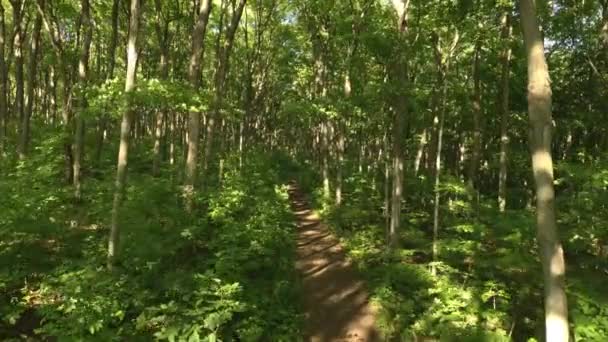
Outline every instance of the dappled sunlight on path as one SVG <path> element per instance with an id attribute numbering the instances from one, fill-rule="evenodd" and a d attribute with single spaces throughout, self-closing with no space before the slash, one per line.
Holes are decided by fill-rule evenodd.
<path id="1" fill-rule="evenodd" d="M 293 209 L 298 221 L 297 259 L 296 266 L 302 277 L 304 306 L 306 313 L 305 341 L 318 342 L 338 341 L 343 342 L 365 342 L 380 341 L 379 335 L 374 326 L 374 312 L 369 302 L 369 296 L 362 281 L 357 276 L 340 245 L 338 239 L 329 232 L 327 228 L 320 221 L 318 216 L 310 210 L 308 205 L 296 186 L 292 185 L 289 191 Z"/>

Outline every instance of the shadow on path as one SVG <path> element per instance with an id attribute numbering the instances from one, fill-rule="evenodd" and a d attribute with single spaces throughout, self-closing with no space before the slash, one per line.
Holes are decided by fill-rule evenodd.
<path id="1" fill-rule="evenodd" d="M 362 280 L 357 276 L 340 245 L 338 239 L 330 233 L 327 228 L 312 211 L 295 184 L 291 184 L 289 191 L 292 207 L 297 218 L 298 224 L 297 256 L 296 267 L 302 277 L 304 307 L 306 311 L 305 341 L 316 342 L 371 342 L 380 341 L 379 335 L 374 326 L 374 312 L 369 302 L 369 296 Z"/>

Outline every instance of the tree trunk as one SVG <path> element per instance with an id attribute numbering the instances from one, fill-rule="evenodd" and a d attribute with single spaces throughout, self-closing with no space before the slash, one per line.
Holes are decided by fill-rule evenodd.
<path id="1" fill-rule="evenodd" d="M 472 99 L 473 119 L 473 140 L 471 150 L 471 158 L 468 173 L 468 184 L 471 189 L 475 189 L 477 184 L 476 183 L 481 151 L 481 90 L 480 69 L 481 40 L 476 41 L 473 68 L 473 77 L 474 87 Z"/>
<path id="2" fill-rule="evenodd" d="M 200 126 L 200 112 L 196 111 L 190 111 L 189 115 L 188 130 L 189 135 L 185 175 L 185 183 L 184 192 L 187 212 L 191 212 L 193 208 L 193 199 L 197 173 Z M 211 0 L 204 0 L 200 3 L 199 14 L 192 33 L 192 47 L 189 68 L 189 80 L 192 87 L 195 91 L 199 89 L 200 85 L 202 60 L 204 51 L 204 41 L 209 17 L 211 10 Z"/>
<path id="3" fill-rule="evenodd" d="M 84 151 L 85 122 L 83 116 L 83 112 L 87 109 L 86 96 L 86 92 L 88 77 L 90 49 L 92 38 L 92 24 L 90 12 L 90 5 L 89 0 L 81 0 L 81 16 L 84 39 L 83 37 L 82 49 L 79 61 L 78 70 L 79 80 L 82 92 L 79 105 L 79 110 L 76 119 L 76 129 L 74 141 L 74 153 L 73 176 L 74 194 L 76 199 L 80 201 L 81 195 L 81 167 Z"/>
<path id="4" fill-rule="evenodd" d="M 49 82 L 47 91 L 49 94 L 49 109 L 52 124 L 55 125 L 57 120 L 57 75 L 55 71 L 55 67 L 52 63 L 49 67 Z"/>
<path id="5" fill-rule="evenodd" d="M 385 236 L 387 245 L 390 245 L 390 234 L 389 236 L 391 219 L 390 200 L 391 191 L 390 182 L 390 178 L 391 168 L 390 161 L 387 154 L 384 159 L 384 212 L 383 212 L 385 220 Z M 385 153 L 389 154 L 388 153 L 388 147 L 389 143 L 387 140 L 388 137 L 385 136 L 384 139 Z"/>
<path id="6" fill-rule="evenodd" d="M 608 63 L 608 0 L 603 0 L 602 3 L 602 18 L 601 37 L 604 53 L 605 63 Z"/>
<path id="7" fill-rule="evenodd" d="M 30 120 L 32 115 L 34 99 L 34 92 L 36 80 L 36 74 L 38 58 L 38 47 L 40 43 L 40 33 L 42 22 L 42 18 L 40 14 L 37 14 L 34 26 L 34 30 L 31 38 L 28 65 L 27 97 L 27 104 L 22 119 L 21 117 L 20 137 L 18 147 L 18 151 L 19 159 L 23 160 L 28 152 L 30 133 Z"/>
<path id="8" fill-rule="evenodd" d="M 429 128 L 425 127 L 420 135 L 419 147 L 418 148 L 416 155 L 414 166 L 414 175 L 417 176 L 420 169 L 420 167 L 422 163 L 425 150 L 427 146 L 428 138 L 428 129 Z"/>
<path id="9" fill-rule="evenodd" d="M 321 137 L 322 151 L 321 153 L 322 167 L 323 191 L 324 199 L 330 199 L 330 191 L 329 168 L 329 155 L 330 151 L 329 140 L 330 130 L 328 121 L 323 121 L 321 125 Z"/>
<path id="10" fill-rule="evenodd" d="M 106 79 L 113 79 L 116 59 L 116 50 L 118 39 L 119 10 L 120 0 L 113 0 L 111 15 L 111 25 L 112 29 L 108 51 L 108 67 L 106 75 Z M 97 133 L 96 146 L 94 156 L 95 163 L 99 163 L 102 153 L 105 139 L 107 124 L 107 119 L 103 116 L 97 119 Z"/>
<path id="11" fill-rule="evenodd" d="M 545 325 L 547 341 L 556 342 L 565 342 L 569 340 L 569 334 L 567 300 L 565 289 L 565 262 L 562 247 L 558 237 L 554 204 L 555 197 L 553 183 L 553 163 L 551 153 L 551 136 L 552 124 L 551 103 L 552 99 L 549 74 L 544 52 L 544 45 L 536 15 L 536 8 L 534 0 L 520 0 L 520 6 L 523 36 L 525 44 L 528 67 L 528 106 L 530 126 L 530 148 L 532 156 L 532 167 L 534 175 L 536 189 L 537 233 L 544 278 Z"/>
<path id="12" fill-rule="evenodd" d="M 336 206 L 340 206 L 342 202 L 342 194 L 343 172 L 343 166 L 345 145 L 344 128 L 339 127 L 337 131 L 337 147 L 336 151 L 337 155 L 336 158 L 337 162 L 336 169 L 336 174 L 335 197 L 335 202 Z"/>
<path id="13" fill-rule="evenodd" d="M 67 60 L 70 59 L 65 54 L 61 32 L 59 26 L 56 22 L 51 22 L 47 13 L 45 0 L 37 0 L 36 4 L 38 12 L 42 17 L 44 26 L 50 37 L 50 40 L 57 59 L 59 70 L 58 76 L 61 77 L 62 85 L 62 118 L 64 126 L 63 142 L 64 154 L 64 174 L 66 183 L 70 183 L 73 178 L 73 164 L 71 128 L 71 109 L 72 97 L 70 73 Z"/>
<path id="14" fill-rule="evenodd" d="M 4 52 L 5 50 L 5 10 L 0 0 L 0 155 L 4 149 L 4 143 L 8 118 L 7 103 L 7 74 L 5 56 Z"/>
<path id="15" fill-rule="evenodd" d="M 404 156 L 403 157 L 402 143 L 405 118 L 407 107 L 405 90 L 396 95 L 396 102 L 393 126 L 393 142 L 392 173 L 393 177 L 391 203 L 391 217 L 389 231 L 389 248 L 395 248 L 398 244 L 398 232 L 400 227 L 401 207 L 403 192 Z M 401 42 L 405 42 L 405 35 L 407 31 L 409 8 L 410 0 L 393 0 L 393 5 L 397 13 L 398 18 L 397 23 L 397 30 L 399 34 Z M 396 81 L 400 82 L 400 88 L 405 88 L 407 80 L 407 62 L 399 56 L 395 64 Z"/>
<path id="16" fill-rule="evenodd" d="M 162 21 L 162 2 L 159 0 L 155 0 L 156 17 L 155 28 L 160 49 L 159 72 L 161 80 L 165 80 L 168 78 L 169 68 L 168 62 L 169 58 L 169 21 Z M 155 128 L 154 132 L 155 140 L 153 150 L 153 161 L 152 172 L 153 176 L 158 176 L 160 171 L 161 153 L 161 144 L 164 121 L 167 115 L 165 110 L 163 109 L 156 112 Z"/>
<path id="17" fill-rule="evenodd" d="M 120 139 L 114 195 L 113 203 L 111 228 L 108 245 L 108 261 L 107 266 L 111 271 L 118 255 L 119 233 L 119 213 L 122 208 L 123 199 L 126 180 L 129 146 L 131 119 L 134 109 L 132 104 L 128 102 L 128 109 L 123 113 L 121 125 Z M 131 0 L 131 8 L 129 26 L 127 53 L 127 68 L 125 86 L 125 93 L 128 95 L 135 90 L 137 61 L 138 60 L 137 41 L 139 30 L 140 0 Z"/>
<path id="18" fill-rule="evenodd" d="M 510 9 L 504 13 L 501 20 L 503 26 L 502 31 L 502 35 L 504 47 L 502 59 L 501 82 L 500 109 L 501 118 L 500 154 L 499 179 L 498 200 L 499 211 L 503 213 L 506 209 L 507 186 L 508 146 L 509 142 L 508 131 L 509 103 L 510 59 L 511 61 L 511 52 L 510 41 L 512 33 L 512 28 L 510 20 Z"/>
<path id="19" fill-rule="evenodd" d="M 119 12 L 120 0 L 113 0 L 111 15 L 111 23 L 112 27 L 111 36 L 109 44 L 108 55 L 109 62 L 108 69 L 108 78 L 112 79 L 114 77 L 114 73 L 116 56 L 116 51 L 118 40 Z"/>
<path id="20" fill-rule="evenodd" d="M 229 68 L 229 62 L 235 35 L 247 0 L 240 0 L 232 15 L 231 21 L 226 31 L 225 40 L 223 46 L 218 46 L 218 63 L 215 81 L 215 92 L 213 104 L 214 108 L 208 120 L 205 145 L 203 167 L 203 181 L 204 183 L 210 161 L 211 161 L 215 130 L 215 125 L 219 117 L 221 109 L 223 106 L 223 99 L 225 92 L 225 83 Z"/>
<path id="21" fill-rule="evenodd" d="M 440 177 L 442 164 L 441 163 L 441 156 L 443 144 L 443 135 L 444 127 L 447 96 L 447 81 L 446 79 L 447 69 L 445 69 L 440 80 L 440 82 L 442 89 L 442 97 L 439 109 L 440 112 L 438 116 L 437 144 L 435 158 L 434 187 L 434 200 L 433 225 L 432 259 L 434 263 L 432 264 L 431 271 L 431 275 L 436 275 L 436 266 L 435 262 L 438 260 L 438 244 L 439 222 L 440 196 Z"/>
<path id="22" fill-rule="evenodd" d="M 441 98 L 435 108 L 438 113 L 434 116 L 437 118 L 437 134 L 434 173 L 434 200 L 433 223 L 432 258 L 433 262 L 431 266 L 431 274 L 436 276 L 436 263 L 438 259 L 439 249 L 438 241 L 439 225 L 440 193 L 440 178 L 442 167 L 441 156 L 443 145 L 443 136 L 445 117 L 447 109 L 447 99 L 448 87 L 447 78 L 450 67 L 450 61 L 452 57 L 459 40 L 459 34 L 456 30 L 450 48 L 442 47 L 439 35 L 434 34 L 434 37 L 436 45 L 434 50 L 438 74 L 438 84 L 441 88 Z"/>
<path id="23" fill-rule="evenodd" d="M 403 175 L 404 171 L 403 166 L 402 138 L 403 136 L 405 109 L 405 105 L 399 105 L 396 110 L 393 126 L 393 153 L 392 170 L 393 178 L 391 202 L 391 218 L 389 230 L 389 246 L 393 248 L 397 247 L 398 241 L 398 233 L 400 225 L 401 208 L 401 204 L 403 193 Z"/>
<path id="24" fill-rule="evenodd" d="M 23 120 L 24 112 L 24 66 L 23 50 L 24 30 L 22 26 L 23 16 L 23 0 L 11 0 L 10 2 L 13 8 L 13 23 L 14 31 L 13 52 L 15 67 L 15 96 L 13 112 L 18 114 L 18 119 L 20 123 Z"/>

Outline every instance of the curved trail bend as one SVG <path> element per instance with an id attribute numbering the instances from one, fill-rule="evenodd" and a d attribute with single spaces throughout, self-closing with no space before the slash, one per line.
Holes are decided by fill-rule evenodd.
<path id="1" fill-rule="evenodd" d="M 369 302 L 369 296 L 363 282 L 357 275 L 347 258 L 337 238 L 331 234 L 327 228 L 313 212 L 296 186 L 292 184 L 289 191 L 292 207 L 298 222 L 298 231 L 296 269 L 300 272 L 302 279 L 303 302 L 306 315 L 304 341 L 311 342 L 375 342 L 380 340 L 378 332 L 374 326 L 375 318 L 374 312 Z"/>

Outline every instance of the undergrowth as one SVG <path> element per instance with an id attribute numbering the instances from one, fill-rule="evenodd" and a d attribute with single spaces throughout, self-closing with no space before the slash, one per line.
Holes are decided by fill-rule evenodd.
<path id="1" fill-rule="evenodd" d="M 9 341 L 24 338 L 93 341 L 148 341 L 152 339 L 175 341 L 293 341 L 298 339 L 300 323 L 297 283 L 293 268 L 294 248 L 294 222 L 289 206 L 286 187 L 281 185 L 279 176 L 271 159 L 254 154 L 247 156 L 245 164 L 239 169 L 237 159 L 229 157 L 221 186 L 215 186 L 198 199 L 198 210 L 192 215 L 185 214 L 181 201 L 179 183 L 172 177 L 154 178 L 141 171 L 147 160 L 134 157 L 122 217 L 121 256 L 117 269 L 111 273 L 104 268 L 112 190 L 111 174 L 95 174 L 93 169 L 87 176 L 84 202 L 73 202 L 71 193 L 56 189 L 70 189 L 61 183 L 59 141 L 48 139 L 40 143 L 38 151 L 26 162 L 2 165 L 2 175 L 0 205 L 0 324 L 0 339 Z"/>

